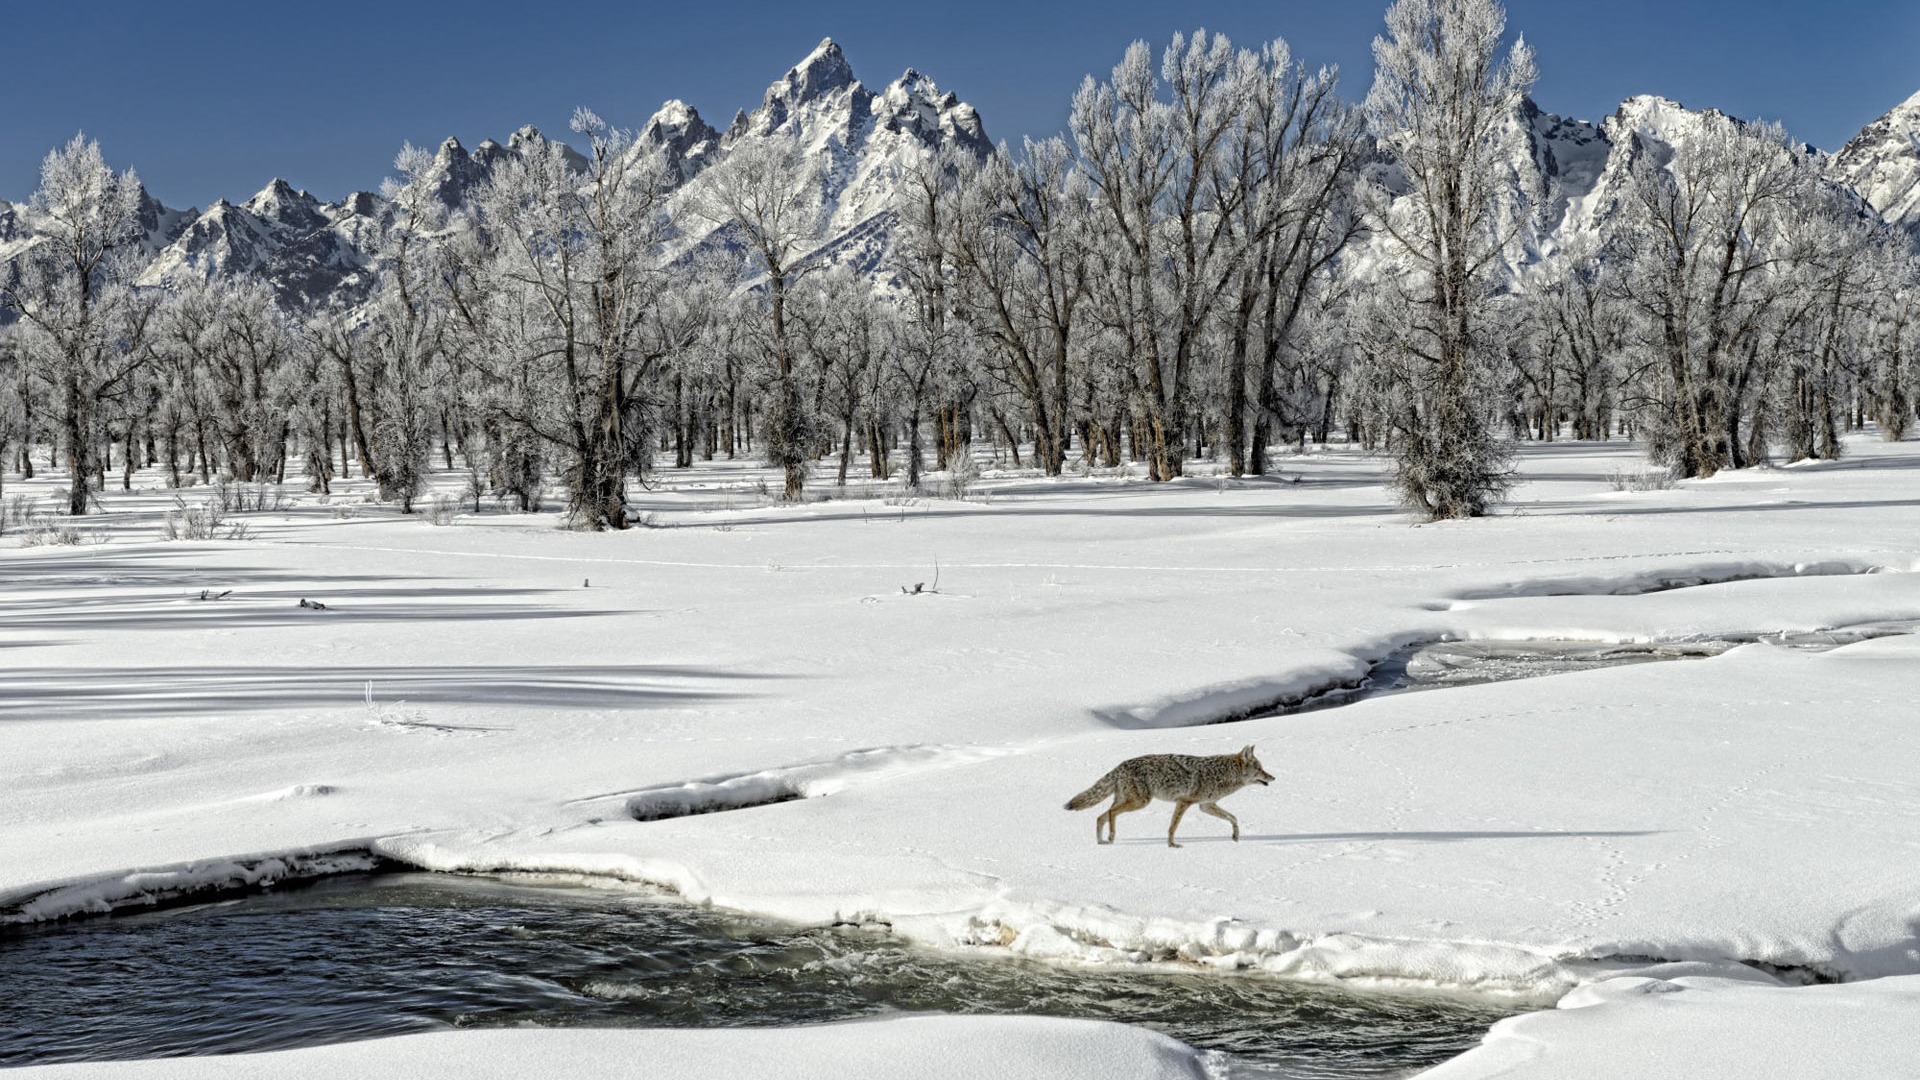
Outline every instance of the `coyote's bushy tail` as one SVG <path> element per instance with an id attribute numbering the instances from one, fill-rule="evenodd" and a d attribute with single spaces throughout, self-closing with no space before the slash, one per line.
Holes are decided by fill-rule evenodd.
<path id="1" fill-rule="evenodd" d="M 1065 805 L 1065 809 L 1072 811 L 1082 810 L 1093 806 L 1103 799 L 1113 794 L 1116 786 L 1116 777 L 1119 770 L 1115 769 L 1100 778 L 1093 786 L 1071 798 Z"/>

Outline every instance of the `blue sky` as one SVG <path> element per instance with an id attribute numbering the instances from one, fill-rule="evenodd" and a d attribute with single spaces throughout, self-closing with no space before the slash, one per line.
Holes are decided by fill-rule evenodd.
<path id="1" fill-rule="evenodd" d="M 1228 0 L 1179 3 L 1106 0 L 654 4 L 536 4 L 483 0 L 449 4 L 337 0 L 316 4 L 88 1 L 13 5 L 0 19 L 0 198 L 23 200 L 37 185 L 39 159 L 79 129 L 98 139 L 115 167 L 133 166 L 160 199 L 174 207 L 245 198 L 277 174 L 328 199 L 378 184 L 404 140 L 432 146 L 451 133 L 470 146 L 528 123 L 560 136 L 574 105 L 588 105 L 616 124 L 638 127 L 668 97 L 684 98 L 720 127 L 825 36 L 839 40 L 862 81 L 878 88 L 911 65 L 978 107 L 995 140 L 1063 129 L 1070 95 L 1084 74 L 1104 75 L 1132 39 L 1164 44 L 1174 32 L 1202 26 L 1247 44 L 1282 36 L 1311 64 L 1339 64 L 1345 96 L 1359 99 L 1371 79 L 1370 40 L 1381 29 L 1385 0 Z M 1509 30 L 1524 32 L 1540 59 L 1536 99 L 1549 111 L 1597 120 L 1632 93 L 1659 93 L 1696 107 L 1779 120 L 1794 134 L 1828 150 L 1920 88 L 1920 1 L 1833 3 L 1509 0 Z"/>

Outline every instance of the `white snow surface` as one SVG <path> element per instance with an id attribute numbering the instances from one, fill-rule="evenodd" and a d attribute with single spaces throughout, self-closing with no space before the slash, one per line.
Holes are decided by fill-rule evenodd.
<path id="1" fill-rule="evenodd" d="M 1553 1010 L 1500 1021 L 1481 1047 L 1421 1075 L 1423 1080 L 1585 1080 L 1597 1077 L 1845 1077 L 1849 1080 L 1910 1080 L 1920 1059 L 1920 977 L 1899 977 L 1842 986 L 1819 986 L 1786 992 L 1741 980 L 1685 977 L 1669 980 L 1624 977 L 1572 992 Z M 1834 1047 L 1846 1047 L 1845 1060 L 1836 1060 Z"/>
<path id="2" fill-rule="evenodd" d="M 1661 492 L 1614 492 L 1606 477 L 1636 462 L 1627 444 L 1526 446 L 1514 500 L 1490 519 L 1422 526 L 1392 504 L 1378 461 L 1339 451 L 1284 458 L 1279 478 L 1193 477 L 1163 486 L 1109 473 L 1053 480 L 989 469 L 973 501 L 914 498 L 878 485 L 790 508 L 756 495 L 757 466 L 707 462 L 638 496 L 654 527 L 615 534 L 568 534 L 550 516 L 464 515 L 440 529 L 343 493 L 250 518 L 251 541 L 166 544 L 155 539 L 170 492 L 108 490 L 103 545 L 0 548 L 0 920 L 38 920 L 362 865 L 369 852 L 435 870 L 566 872 L 656 883 L 695 901 L 807 921 L 883 922 L 918 942 L 1073 962 L 1189 964 L 1301 979 L 1504 995 L 1546 1006 L 1578 988 L 1627 974 L 1683 987 L 1707 1019 L 1861 995 L 1869 1028 L 1896 985 L 1695 987 L 1681 980 L 1782 971 L 1788 980 L 1920 975 L 1920 772 L 1914 768 L 1920 637 L 1902 634 L 1808 653 L 1764 636 L 1870 624 L 1898 631 L 1920 619 L 1920 503 L 1912 495 L 1920 445 L 1855 438 L 1842 462 L 1743 471 Z M 1540 637 L 1619 642 L 1750 640 L 1716 657 L 1375 698 L 1340 708 L 1220 726 L 1187 726 L 1358 677 L 1371 661 L 1413 641 Z M 1243 827 L 1189 814 L 1178 851 L 1166 847 L 1167 803 L 1121 818 L 1117 845 L 1095 845 L 1092 816 L 1060 805 L 1122 759 L 1143 753 L 1229 753 L 1250 742 L 1278 781 L 1225 799 Z M 1846 1029 L 1812 1027 L 1806 1052 L 1844 1064 L 1865 1053 Z M 1577 1022 L 1646 1032 L 1631 1001 Z M 1558 1040 L 1560 1013 L 1500 1028 Z"/>
<path id="3" fill-rule="evenodd" d="M 507 1029 L 446 1032 L 221 1058 L 215 1068 L 206 1058 L 177 1058 L 9 1069 L 11 1080 L 89 1080 L 169 1080 L 217 1075 L 235 1080 L 337 1080 L 341 1076 L 406 1078 L 457 1076 L 476 1080 L 569 1077 L 700 1080 L 778 1077 L 788 1080 L 860 1080 L 911 1076 L 923 1080 L 1111 1080 L 1114 1076 L 1154 1080 L 1204 1080 L 1209 1058 L 1166 1036 L 1118 1024 L 1045 1018 L 979 1017 L 910 1017 L 799 1028 L 712 1030 L 636 1029 Z"/>

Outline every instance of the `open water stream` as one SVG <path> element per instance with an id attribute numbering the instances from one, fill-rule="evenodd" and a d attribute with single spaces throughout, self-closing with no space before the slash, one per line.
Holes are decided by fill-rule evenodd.
<path id="1" fill-rule="evenodd" d="M 1892 621 L 1826 630 L 1735 634 L 1716 639 L 1659 643 L 1621 643 L 1551 639 L 1440 641 L 1406 645 L 1375 662 L 1366 675 L 1352 682 L 1325 688 L 1231 718 L 1235 721 L 1323 710 L 1370 698 L 1658 662 L 1711 658 L 1744 643 L 1763 642 L 1803 651 L 1824 651 L 1876 638 L 1920 632 L 1920 622 Z"/>
<path id="2" fill-rule="evenodd" d="M 1469 1049 L 1507 1009 L 1455 999 L 1359 995 L 1254 976 L 1075 968 L 910 947 L 876 930 L 802 927 L 707 910 L 638 894 L 420 873 L 389 873 L 339 878 L 223 903 L 8 932 L 0 941 L 0 1065 L 260 1051 L 462 1026 L 504 1025 L 686 1027 L 793 1025 L 912 1012 L 1092 1017 L 1142 1025 L 1227 1054 L 1234 1077 L 1400 1077 Z"/>

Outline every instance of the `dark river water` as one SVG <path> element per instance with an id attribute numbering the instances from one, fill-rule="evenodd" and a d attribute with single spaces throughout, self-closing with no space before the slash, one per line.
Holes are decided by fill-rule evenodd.
<path id="1" fill-rule="evenodd" d="M 1088 1017 L 1142 1025 L 1228 1055 L 1233 1076 L 1399 1077 L 1462 1052 L 1511 1009 L 1450 999 L 1351 994 L 1252 976 L 1083 969 L 906 946 L 877 930 L 797 927 L 612 891 L 416 873 L 346 877 L 226 903 L 17 931 L 0 936 L 0 1066 L 279 1049 L 442 1028 L 501 1025 L 680 1027 L 792 1025 L 910 1012 Z"/>

